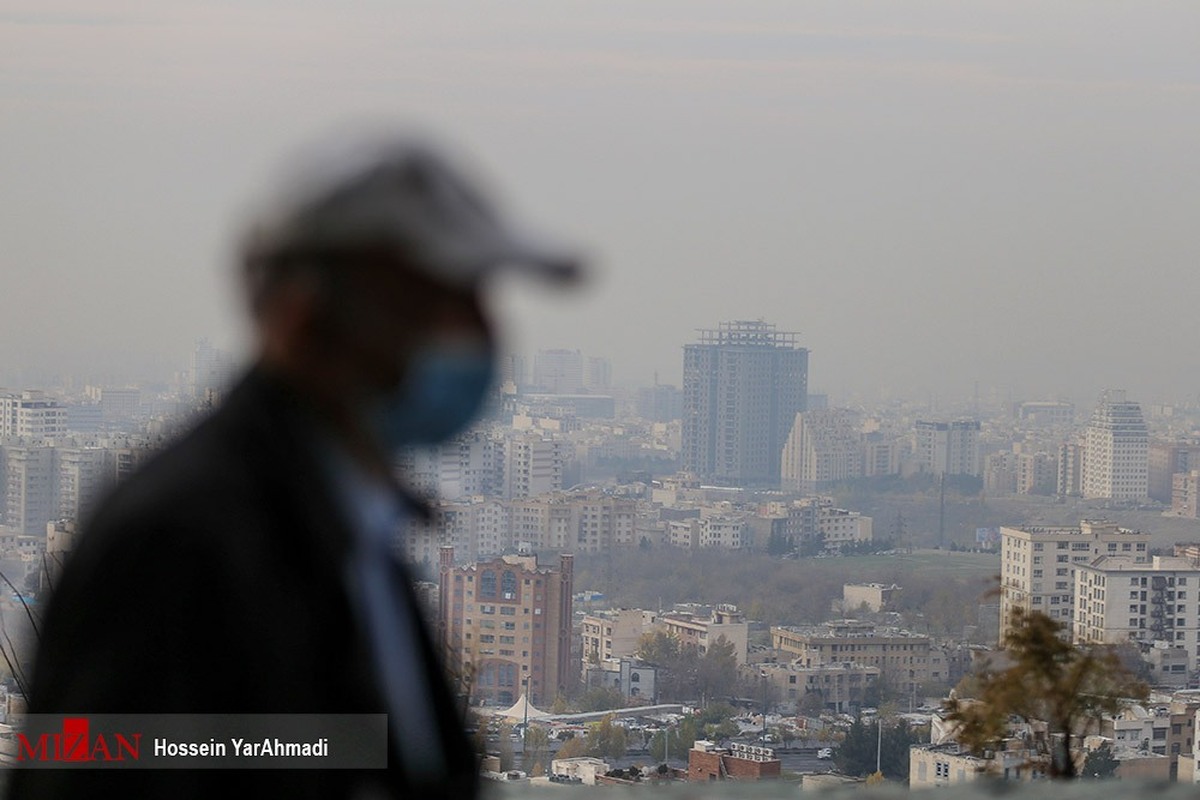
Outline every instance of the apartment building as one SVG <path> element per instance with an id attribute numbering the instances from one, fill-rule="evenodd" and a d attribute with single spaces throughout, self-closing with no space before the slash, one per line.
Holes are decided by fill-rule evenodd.
<path id="1" fill-rule="evenodd" d="M 694 645 L 702 655 L 710 645 L 722 637 L 734 645 L 734 654 L 739 666 L 747 662 L 749 626 L 743 613 L 734 605 L 722 604 L 715 607 L 707 614 L 700 613 L 699 608 L 696 612 L 677 610 L 660 615 L 656 620 L 657 626 L 667 634 L 678 639 L 683 646 Z"/>
<path id="2" fill-rule="evenodd" d="M 626 658 L 634 655 L 637 651 L 641 637 L 648 627 L 652 616 L 640 609 L 617 609 L 585 615 L 581 624 L 584 668 L 612 659 Z"/>
<path id="3" fill-rule="evenodd" d="M 684 347 L 683 383 L 682 458 L 684 469 L 710 482 L 734 486 L 779 486 L 781 453 L 797 413 L 807 409 L 808 350 L 797 346 L 797 334 L 780 331 L 773 325 L 760 320 L 723 322 L 715 329 L 700 330 L 700 341 Z"/>
<path id="4" fill-rule="evenodd" d="M 1126 400 L 1125 392 L 1120 390 L 1105 391 L 1086 429 L 1082 483 L 1082 496 L 1086 498 L 1140 501 L 1148 499 L 1148 433 L 1139 403 Z"/>
<path id="5" fill-rule="evenodd" d="M 862 477 L 864 452 L 860 418 L 858 414 L 848 409 L 825 409 L 807 411 L 796 415 L 782 452 L 781 470 L 782 488 L 810 495 L 826 491 L 839 482 Z"/>
<path id="6" fill-rule="evenodd" d="M 878 667 L 851 662 L 834 663 L 810 667 L 802 666 L 794 662 L 779 664 L 764 664 L 760 666 L 761 673 L 778 689 L 781 697 L 790 702 L 801 704 L 808 709 L 819 708 L 839 713 L 849 713 L 868 705 L 869 693 L 876 685 L 881 671 Z"/>
<path id="7" fill-rule="evenodd" d="M 38 390 L 29 390 L 13 392 L 0 389 L 0 437 L 14 437 L 31 441 L 40 441 L 66 435 L 67 430 L 67 410 L 62 404 Z"/>
<path id="8" fill-rule="evenodd" d="M 980 476 L 982 472 L 979 445 L 980 421 L 964 419 L 952 421 L 917 421 L 915 425 L 915 447 L 914 456 L 919 471 L 936 474 Z"/>
<path id="9" fill-rule="evenodd" d="M 1076 570 L 1102 556 L 1128 556 L 1143 563 L 1148 563 L 1149 534 L 1122 528 L 1108 521 L 1083 520 L 1078 527 L 1001 527 L 1001 566 L 1000 633 L 1002 642 L 1009 631 L 1009 620 L 1014 607 L 1041 612 L 1069 627 L 1072 623 Z"/>
<path id="10" fill-rule="evenodd" d="M 539 565 L 535 555 L 512 555 L 456 566 L 453 547 L 443 547 L 439 554 L 439 610 L 438 637 L 452 674 L 470 691 L 470 701 L 502 706 L 511 705 L 525 692 L 533 705 L 548 704 L 572 687 L 579 673 L 571 659 L 573 575 L 573 555 L 562 554 L 556 568 Z"/>
<path id="11" fill-rule="evenodd" d="M 1173 475 L 1173 483 L 1171 513 L 1177 516 L 1194 519 L 1200 518 L 1200 470 L 1195 470 L 1185 473 L 1181 473 Z"/>
<path id="12" fill-rule="evenodd" d="M 1148 493 L 1151 499 L 1164 503 L 1171 503 L 1173 498 L 1173 486 L 1175 477 L 1180 474 L 1186 474 L 1194 470 L 1200 469 L 1200 442 L 1192 441 L 1176 441 L 1164 442 L 1150 442 L 1148 450 Z"/>
<path id="13" fill-rule="evenodd" d="M 809 628 L 771 626 L 772 647 L 789 655 L 798 667 L 816 667 L 840 664 L 849 662 L 878 668 L 894 687 L 906 693 L 917 692 L 924 683 L 946 681 L 948 676 L 945 654 L 927 636 L 893 628 L 878 628 L 872 623 L 855 620 L 843 620 Z"/>
<path id="14" fill-rule="evenodd" d="M 836 508 L 830 505 L 822 505 L 819 510 L 818 523 L 819 532 L 823 539 L 825 549 L 831 551 L 839 550 L 843 546 L 873 540 L 873 519 L 858 512 Z"/>
<path id="15" fill-rule="evenodd" d="M 1075 568 L 1073 633 L 1076 642 L 1114 644 L 1129 641 L 1181 650 L 1186 659 L 1162 660 L 1162 683 L 1172 683 L 1171 673 L 1178 673 L 1180 677 L 1195 670 L 1200 652 L 1200 566 L 1185 558 L 1153 556 L 1149 561 L 1130 555 L 1097 557 L 1091 564 L 1080 564 Z"/>

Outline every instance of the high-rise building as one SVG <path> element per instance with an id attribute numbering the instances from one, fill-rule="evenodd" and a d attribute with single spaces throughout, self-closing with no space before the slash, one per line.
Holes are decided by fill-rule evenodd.
<path id="1" fill-rule="evenodd" d="M 787 439 L 782 453 L 781 474 L 784 489 L 793 489 L 804 494 L 816 494 L 831 488 L 836 482 L 863 477 L 863 436 L 858 414 L 846 409 L 811 410 L 796 415 L 795 422 Z"/>
<path id="2" fill-rule="evenodd" d="M 550 349 L 537 351 L 534 358 L 532 383 L 543 392 L 555 394 L 576 394 L 584 389 L 584 358 L 580 350 Z"/>
<path id="3" fill-rule="evenodd" d="M 638 390 L 637 399 L 637 413 L 641 418 L 656 422 L 668 422 L 680 419 L 682 415 L 682 393 L 676 386 L 656 384 L 652 387 L 643 387 Z"/>
<path id="4" fill-rule="evenodd" d="M 1137 563 L 1148 563 L 1149 534 L 1119 527 L 1113 522 L 1083 520 L 1078 527 L 1001 527 L 1001 642 L 1010 629 L 1009 620 L 1014 607 L 1041 612 L 1065 625 L 1071 625 L 1073 618 L 1075 581 L 1078 568 L 1091 563 L 1100 556 L 1127 556 Z"/>
<path id="5" fill-rule="evenodd" d="M 1062 444 L 1058 450 L 1057 473 L 1057 494 L 1061 496 L 1081 496 L 1083 483 L 1084 443 L 1077 441 L 1070 441 Z"/>
<path id="6" fill-rule="evenodd" d="M 1185 473 L 1178 473 L 1173 476 L 1173 487 L 1171 513 L 1183 517 L 1194 519 L 1200 518 L 1200 470 L 1192 470 Z"/>
<path id="7" fill-rule="evenodd" d="M 79 520 L 89 511 L 100 495 L 110 484 L 108 465 L 108 454 L 105 449 L 97 447 L 65 447 L 56 449 L 57 509 L 56 519 Z"/>
<path id="8" fill-rule="evenodd" d="M 583 386 L 588 392 L 598 394 L 606 394 L 610 392 L 612 387 L 612 372 L 611 363 L 608 359 L 603 357 L 592 356 L 587 358 Z"/>
<path id="9" fill-rule="evenodd" d="M 980 422 L 976 420 L 958 420 L 950 422 L 930 421 L 917 421 L 915 425 L 916 441 L 915 458 L 920 471 L 936 474 L 980 476 L 982 472 L 979 443 Z"/>
<path id="10" fill-rule="evenodd" d="M 438 635 L 450 669 L 470 694 L 469 701 L 505 706 L 515 703 L 524 692 L 533 705 L 547 705 L 560 695 L 567 695 L 578 675 L 578 662 L 571 661 L 573 576 L 573 555 L 560 555 L 557 569 L 539 566 L 535 555 L 510 555 L 462 566 L 454 565 L 454 547 L 443 547 L 440 552 L 439 614 Z"/>
<path id="11" fill-rule="evenodd" d="M 809 350 L 796 346 L 796 334 L 779 331 L 775 325 L 759 321 L 723 322 L 715 329 L 700 330 L 700 341 L 684 346 L 682 457 L 684 469 L 712 482 L 733 485 L 779 486 L 782 449 L 798 412 L 806 411 Z"/>
<path id="12" fill-rule="evenodd" d="M 563 473 L 568 445 L 564 440 L 530 431 L 507 434 L 497 455 L 501 497 L 505 499 L 528 498 L 563 488 Z"/>
<path id="13" fill-rule="evenodd" d="M 44 445 L 18 445 L 4 447 L 5 487 L 3 523 L 25 535 L 39 535 L 44 533 L 47 523 L 58 517 L 57 484 L 55 473 L 55 448 Z"/>
<path id="14" fill-rule="evenodd" d="M 189 390 L 193 397 L 207 402 L 229 386 L 233 376 L 233 363 L 230 354 L 213 346 L 207 339 L 202 339 L 197 342 L 193 352 L 187 377 Z"/>
<path id="15" fill-rule="evenodd" d="M 1150 443 L 1148 451 L 1148 494 L 1152 499 L 1165 503 L 1171 503 L 1175 476 L 1181 473 L 1187 473 L 1194 469 L 1200 468 L 1200 441 L 1161 441 Z"/>
<path id="16" fill-rule="evenodd" d="M 498 490 L 497 453 L 503 450 L 503 445 L 478 428 L 474 428 L 435 446 L 407 449 L 396 458 L 396 468 L 403 475 L 409 488 L 420 494 L 445 500 L 456 500 L 477 495 L 494 495 Z"/>
<path id="17" fill-rule="evenodd" d="M 18 392 L 7 392 L 0 389 L 0 437 L 15 437 L 38 441 L 66 435 L 67 426 L 67 410 L 61 403 L 38 390 L 29 390 Z"/>
<path id="18" fill-rule="evenodd" d="M 1139 403 L 1128 401 L 1123 390 L 1112 390 L 1105 392 L 1090 421 L 1086 431 L 1082 483 L 1082 494 L 1084 498 L 1139 501 L 1148 499 L 1148 432 Z"/>
<path id="19" fill-rule="evenodd" d="M 1163 649 L 1181 649 L 1180 657 L 1167 664 L 1165 668 L 1189 673 L 1196 668 L 1200 617 L 1195 600 L 1200 589 L 1200 569 L 1190 559 L 1155 556 L 1149 560 L 1118 556 L 1099 557 L 1091 565 L 1082 565 L 1076 570 L 1073 630 L 1076 642 L 1114 644 L 1132 640 Z"/>

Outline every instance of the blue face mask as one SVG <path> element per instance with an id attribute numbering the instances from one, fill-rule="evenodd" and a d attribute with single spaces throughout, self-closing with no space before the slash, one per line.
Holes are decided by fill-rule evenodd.
<path id="1" fill-rule="evenodd" d="M 482 345 L 454 343 L 431 344 L 413 355 L 407 368 L 405 378 L 397 389 L 380 400 L 371 413 L 370 422 L 380 441 L 390 452 L 409 445 L 434 444 L 446 440 L 467 427 L 479 411 L 493 380 L 495 367 L 490 349 Z"/>

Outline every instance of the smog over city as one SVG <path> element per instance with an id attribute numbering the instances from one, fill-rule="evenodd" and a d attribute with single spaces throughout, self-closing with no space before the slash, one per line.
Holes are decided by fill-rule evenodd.
<path id="1" fill-rule="evenodd" d="M 813 389 L 833 395 L 966 398 L 977 384 L 1003 398 L 1055 397 L 1091 403 L 1102 389 L 1121 386 L 1148 403 L 1196 398 L 1195 297 L 1200 296 L 1200 248 L 1191 223 L 1199 172 L 1195 9 L 1177 4 L 1124 5 L 915 2 L 880 8 L 858 3 L 603 3 L 579 7 L 547 2 L 441 7 L 434 4 L 365 2 L 351 10 L 311 4 L 172 3 L 159 7 L 57 1 L 9 4 L 0 19 L 7 70 L 3 85 L 5 290 L 0 294 L 0 382 L 58 376 L 152 378 L 176 369 L 199 337 L 244 353 L 246 337 L 229 265 L 240 216 L 287 153 L 316 136 L 358 121 L 412 121 L 461 145 L 516 209 L 589 252 L 597 270 L 589 290 L 568 298 L 507 286 L 500 313 L 516 349 L 571 347 L 613 360 L 614 380 L 632 385 L 680 381 L 680 346 L 716 320 L 763 318 L 800 333 L 813 354 Z"/>
<path id="2" fill-rule="evenodd" d="M 0 580 L 0 792 L 23 754 L 62 755 L 60 739 L 26 740 L 19 726 L 78 696 L 67 658 L 96 658 L 51 599 L 65 575 L 69 601 L 97 613 L 144 574 L 103 568 L 121 549 L 163 557 L 154 574 L 222 576 L 222 602 L 175 600 L 184 634 L 163 644 L 132 621 L 98 652 L 139 654 L 152 642 L 159 663 L 129 661 L 175 689 L 188 685 L 192 630 L 238 630 L 228 658 L 284 671 L 313 630 L 357 630 L 346 686 L 369 674 L 379 684 L 344 707 L 393 715 L 375 756 L 459 797 L 477 791 L 473 777 L 455 784 L 460 754 L 479 753 L 485 778 L 590 783 L 777 779 L 945 785 L 960 774 L 1071 779 L 1080 775 L 1200 782 L 1200 742 L 1189 739 L 1200 704 L 1200 260 L 1197 201 L 1200 184 L 1200 7 L 1182 3 L 715 0 L 466 3 L 8 0 L 0 9 Z M 237 583 L 270 527 L 305 528 L 338 566 L 345 619 L 286 592 L 327 577 L 325 561 L 263 587 Z M 1083 674 L 1071 704 L 1051 675 L 1019 703 L 1015 689 L 1052 660 Z M 310 714 L 262 668 L 266 711 Z M 240 604 L 296 617 L 287 627 L 246 627 Z M 93 723 L 81 716 L 47 723 L 61 740 Z M 401 131 L 384 157 L 350 145 Z M 212 709 L 175 697 L 131 710 Z M 341 744 L 320 725 L 293 738 Z M 181 531 L 160 522 L 197 503 Z M 104 499 L 127 480 L 135 486 L 115 505 Z M 404 563 L 385 577 L 371 557 Z"/>

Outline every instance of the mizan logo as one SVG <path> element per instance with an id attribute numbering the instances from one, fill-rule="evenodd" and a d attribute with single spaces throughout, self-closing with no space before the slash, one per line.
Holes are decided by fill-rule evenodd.
<path id="1" fill-rule="evenodd" d="M 17 761 L 62 762 L 72 763 L 91 762 L 116 762 L 139 759 L 141 733 L 127 734 L 90 734 L 90 720 L 85 717 L 68 717 L 63 719 L 62 732 L 43 733 L 32 739 L 24 733 L 17 733 L 18 743 Z"/>

